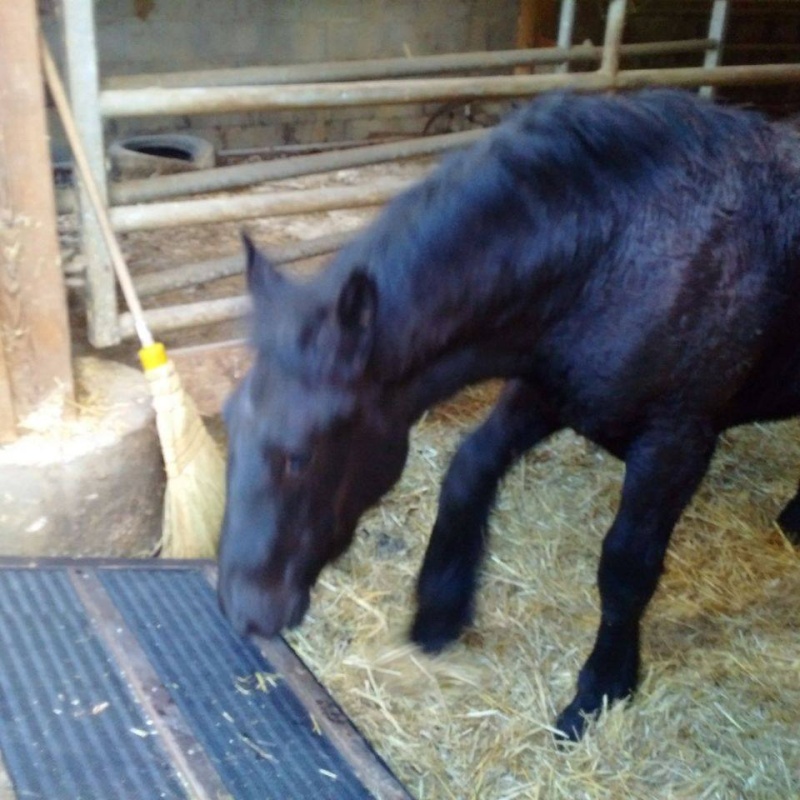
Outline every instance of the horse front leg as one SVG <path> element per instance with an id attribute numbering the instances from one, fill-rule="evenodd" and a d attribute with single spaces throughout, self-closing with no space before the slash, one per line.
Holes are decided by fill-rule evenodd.
<path id="1" fill-rule="evenodd" d="M 426 651 L 436 652 L 455 639 L 472 620 L 478 571 L 486 545 L 488 519 L 499 482 L 512 464 L 527 450 L 553 432 L 557 427 L 535 390 L 523 381 L 513 381 L 508 384 L 490 415 L 460 446 L 449 467 L 442 486 L 436 520 L 417 582 L 417 610 L 410 637 Z"/>
<path id="2" fill-rule="evenodd" d="M 558 718 L 556 725 L 565 739 L 577 740 L 583 735 L 587 717 L 601 710 L 605 697 L 610 703 L 633 694 L 638 681 L 640 620 L 657 586 L 672 530 L 705 474 L 715 448 L 716 435 L 707 425 L 697 425 L 650 431 L 633 443 L 626 457 L 626 469 L 619 510 L 604 540 L 598 574 L 598 585 L 601 603 L 601 620 L 593 650 L 579 673 L 576 696 Z"/>

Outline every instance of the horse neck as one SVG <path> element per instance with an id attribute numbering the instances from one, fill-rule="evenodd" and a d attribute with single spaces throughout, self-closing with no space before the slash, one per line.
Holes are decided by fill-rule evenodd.
<path id="1" fill-rule="evenodd" d="M 441 258 L 414 257 L 406 265 L 402 281 L 394 277 L 380 294 L 382 306 L 371 368 L 384 388 L 387 401 L 399 407 L 409 420 L 414 420 L 426 410 L 466 386 L 492 378 L 506 378 L 519 375 L 534 355 L 536 344 L 553 320 L 560 318 L 580 285 L 574 279 L 574 254 L 561 253 L 549 235 L 511 229 L 488 232 L 465 231 L 463 237 L 452 237 L 452 254 L 445 247 Z"/>
<path id="2" fill-rule="evenodd" d="M 580 180 L 566 186 L 553 178 L 550 162 L 533 147 L 534 157 L 496 154 L 490 140 L 453 157 L 422 183 L 395 199 L 368 231 L 340 253 L 331 275 L 336 282 L 355 266 L 367 266 L 378 287 L 378 306 L 373 357 L 369 367 L 373 377 L 394 398 L 400 398 L 412 417 L 466 385 L 484 379 L 519 374 L 523 360 L 529 362 L 537 337 L 564 312 L 583 280 L 578 273 L 602 252 L 603 231 L 613 220 L 613 212 Z"/>

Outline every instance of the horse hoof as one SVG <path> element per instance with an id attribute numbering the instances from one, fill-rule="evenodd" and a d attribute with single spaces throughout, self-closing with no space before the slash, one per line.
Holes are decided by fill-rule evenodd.
<path id="1" fill-rule="evenodd" d="M 584 735 L 589 718 L 582 709 L 574 701 L 559 715 L 556 721 L 554 735 L 557 743 L 561 744 L 574 743 L 580 741 Z"/>
<path id="2" fill-rule="evenodd" d="M 431 654 L 439 653 L 446 647 L 458 639 L 469 620 L 464 620 L 461 616 L 455 617 L 444 615 L 440 612 L 426 612 L 419 610 L 415 618 L 409 635 L 412 642 L 416 643 L 425 652 Z"/>

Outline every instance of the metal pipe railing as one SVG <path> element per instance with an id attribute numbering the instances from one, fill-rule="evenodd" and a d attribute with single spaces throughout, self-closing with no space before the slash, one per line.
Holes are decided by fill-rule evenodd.
<path id="1" fill-rule="evenodd" d="M 103 90 L 127 90 L 157 87 L 164 88 L 263 85 L 278 85 L 387 79 L 470 71 L 490 71 L 524 65 L 544 65 L 564 63 L 600 63 L 603 49 L 600 45 L 582 44 L 571 47 L 564 46 L 518 50 L 485 51 L 425 56 L 278 66 L 271 65 L 224 69 L 145 74 L 109 77 L 102 82 Z M 665 55 L 705 52 L 717 43 L 709 39 L 684 40 L 623 45 L 622 56 Z"/>
<path id="2" fill-rule="evenodd" d="M 614 75 L 602 72 L 458 78 L 441 78 L 257 87 L 253 86 L 199 88 L 108 90 L 101 93 L 100 105 L 103 115 L 108 117 L 193 114 L 345 107 L 426 102 L 459 99 L 492 99 L 520 97 L 560 89 L 587 91 L 621 90 L 649 86 L 685 87 L 788 83 L 800 80 L 800 63 L 733 66 L 622 70 Z"/>

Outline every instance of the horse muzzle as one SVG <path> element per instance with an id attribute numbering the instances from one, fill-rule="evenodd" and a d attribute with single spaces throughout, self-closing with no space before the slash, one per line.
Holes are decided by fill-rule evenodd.
<path id="1" fill-rule="evenodd" d="M 285 629 L 296 627 L 301 623 L 310 604 L 310 590 L 284 585 L 268 589 L 252 579 L 221 576 L 218 589 L 219 600 L 222 611 L 239 635 L 244 636 L 252 634 L 263 636 L 268 638 L 276 635 Z"/>

